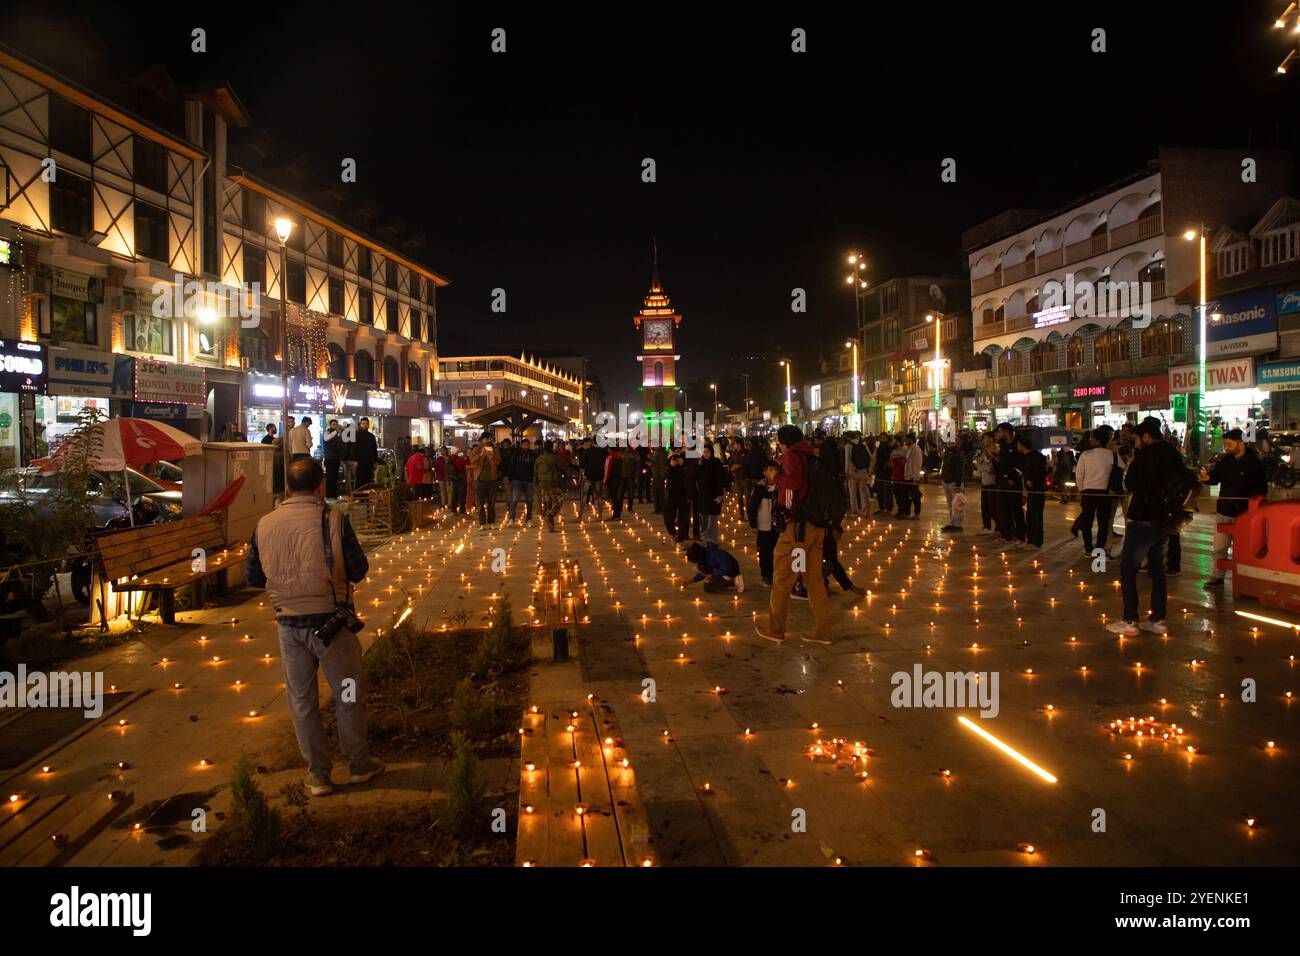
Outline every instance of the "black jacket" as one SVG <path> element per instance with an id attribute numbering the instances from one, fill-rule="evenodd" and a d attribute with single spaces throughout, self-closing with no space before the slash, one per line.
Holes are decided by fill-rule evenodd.
<path id="1" fill-rule="evenodd" d="M 327 432 L 328 436 L 323 443 L 325 461 L 343 460 L 343 443 L 341 431 L 335 430 L 336 431 Z"/>
<path id="2" fill-rule="evenodd" d="M 1041 492 L 1046 490 L 1046 460 L 1042 454 L 1036 450 L 1032 450 L 1021 456 L 1021 471 L 1024 481 L 1024 487 L 1026 491 Z"/>
<path id="3" fill-rule="evenodd" d="M 714 515 L 721 514 L 722 504 L 718 499 L 725 495 L 732 482 L 732 475 L 717 458 L 700 459 L 698 482 L 701 513 Z"/>
<path id="4" fill-rule="evenodd" d="M 1152 521 L 1152 506 L 1161 495 L 1170 477 L 1178 468 L 1186 468 L 1179 452 L 1170 442 L 1158 440 L 1149 445 L 1138 444 L 1135 448 L 1134 456 L 1125 476 L 1125 486 L 1132 496 L 1126 512 L 1129 520 Z"/>
<path id="5" fill-rule="evenodd" d="M 604 468 L 607 450 L 597 445 L 593 444 L 581 452 L 580 459 L 580 466 L 586 479 L 590 481 L 598 482 L 604 480 Z"/>
<path id="6" fill-rule="evenodd" d="M 875 455 L 875 476 L 889 480 L 892 475 L 892 467 L 890 459 L 893 448 L 890 444 L 883 442 L 876 448 Z"/>
<path id="7" fill-rule="evenodd" d="M 1259 496 L 1267 496 L 1268 484 L 1262 461 L 1253 449 L 1248 447 L 1241 459 L 1231 455 L 1223 455 L 1209 472 L 1208 484 L 1220 484 L 1217 513 L 1227 516 L 1235 516 L 1246 511 L 1248 507 L 1248 500 L 1223 500 L 1238 498 L 1242 499 Z"/>
<path id="8" fill-rule="evenodd" d="M 963 463 L 961 452 L 955 447 L 951 447 L 945 451 L 941 468 L 941 481 L 946 484 L 959 482 L 962 478 L 962 467 Z"/>
<path id="9" fill-rule="evenodd" d="M 374 465 L 378 460 L 378 450 L 377 441 L 373 432 L 357 427 L 355 433 L 355 439 L 353 445 L 354 460 L 361 465 Z"/>
<path id="10" fill-rule="evenodd" d="M 527 482 L 532 482 L 534 478 L 534 468 L 537 456 L 535 451 L 531 449 L 517 448 L 512 451 L 505 473 L 510 479 Z"/>

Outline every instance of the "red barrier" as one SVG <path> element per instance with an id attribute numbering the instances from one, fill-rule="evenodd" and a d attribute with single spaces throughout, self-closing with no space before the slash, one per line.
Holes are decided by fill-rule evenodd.
<path id="1" fill-rule="evenodd" d="M 1265 605 L 1300 612 L 1300 499 L 1265 501 L 1262 497 L 1250 500 L 1247 511 L 1239 515 L 1233 524 L 1218 524 L 1218 532 L 1232 536 L 1232 558 L 1217 561 L 1218 569 L 1232 572 L 1234 598 L 1253 597 Z"/>

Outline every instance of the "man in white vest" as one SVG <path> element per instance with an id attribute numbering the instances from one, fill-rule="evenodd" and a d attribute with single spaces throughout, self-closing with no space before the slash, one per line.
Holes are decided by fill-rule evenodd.
<path id="1" fill-rule="evenodd" d="M 331 793 L 332 753 L 321 721 L 316 669 L 322 666 L 335 701 L 340 743 L 349 763 L 349 783 L 367 783 L 386 769 L 369 755 L 361 673 L 362 650 L 355 632 L 347 626 L 339 626 L 336 611 L 342 605 L 350 606 L 350 585 L 365 579 L 369 564 L 347 517 L 324 503 L 324 473 L 320 463 L 310 457 L 291 463 L 287 478 L 287 497 L 279 507 L 261 518 L 252 536 L 246 570 L 249 585 L 265 587 L 276 615 L 289 707 L 297 739 L 309 770 L 305 785 L 313 797 Z"/>

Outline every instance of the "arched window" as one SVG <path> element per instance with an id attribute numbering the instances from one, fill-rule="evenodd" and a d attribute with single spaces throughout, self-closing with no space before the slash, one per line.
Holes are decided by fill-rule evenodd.
<path id="1" fill-rule="evenodd" d="M 1182 329 L 1176 320 L 1167 318 L 1155 321 L 1140 333 L 1141 356 L 1160 356 L 1182 353 Z"/>
<path id="2" fill-rule="evenodd" d="M 1166 286 L 1165 281 L 1166 277 L 1165 260 L 1161 259 L 1152 262 L 1140 269 L 1137 275 L 1138 281 L 1142 283 L 1150 283 L 1150 297 L 1152 301 L 1164 297 L 1166 293 Z"/>
<path id="3" fill-rule="evenodd" d="M 1025 315 L 1032 317 L 1036 312 L 1040 311 L 1039 300 L 1039 296 L 1036 294 L 1026 300 L 1025 309 Z"/>
<path id="4" fill-rule="evenodd" d="M 1066 347 L 1066 362 L 1067 368 L 1075 368 L 1080 367 L 1084 364 L 1085 348 L 1084 340 L 1078 336 L 1072 336 L 1068 341 Z"/>
<path id="5" fill-rule="evenodd" d="M 663 381 L 664 375 L 664 367 L 662 361 L 656 361 L 654 364 L 654 384 L 657 386 L 661 386 L 665 383 Z"/>
<path id="6" fill-rule="evenodd" d="M 1058 363 L 1058 351 L 1055 343 L 1043 341 L 1037 344 L 1030 353 L 1030 364 L 1032 372 L 1056 371 Z"/>
<path id="7" fill-rule="evenodd" d="M 328 378 L 344 381 L 348 380 L 348 370 L 347 355 L 341 347 L 334 343 L 327 343 L 328 358 Z"/>
<path id="8" fill-rule="evenodd" d="M 356 381 L 364 383 L 375 383 L 375 367 L 374 360 L 368 351 L 359 350 L 354 353 L 354 361 L 356 377 Z"/>
<path id="9" fill-rule="evenodd" d="M 260 371 L 268 371 L 270 367 L 270 355 L 266 334 L 257 329 L 241 329 L 239 333 L 239 346 L 240 356 L 246 360 L 246 367 Z"/>
<path id="10" fill-rule="evenodd" d="M 1022 364 L 1020 353 L 1014 349 L 1004 349 L 997 359 L 997 377 L 1008 377 L 1020 374 Z"/>
<path id="11" fill-rule="evenodd" d="M 1102 364 L 1126 361 L 1129 356 L 1129 337 L 1127 332 L 1117 329 L 1113 329 L 1106 332 L 1094 341 L 1094 363 Z"/>
<path id="12" fill-rule="evenodd" d="M 657 392 L 655 395 L 655 412 L 658 414 L 662 414 L 664 410 L 664 392 Z"/>
<path id="13" fill-rule="evenodd" d="M 400 389 L 401 385 L 400 380 L 400 369 L 397 360 L 391 356 L 384 358 L 383 367 L 383 385 L 390 388 L 396 388 Z"/>
<path id="14" fill-rule="evenodd" d="M 422 371 L 417 363 L 408 363 L 407 378 L 408 376 L 407 390 L 413 392 L 424 392 Z"/>

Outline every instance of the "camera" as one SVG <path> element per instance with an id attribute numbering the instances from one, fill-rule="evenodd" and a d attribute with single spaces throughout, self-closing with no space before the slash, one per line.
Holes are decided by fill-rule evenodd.
<path id="1" fill-rule="evenodd" d="M 354 633 L 360 632 L 365 626 L 364 622 L 360 619 L 352 608 L 346 605 L 338 604 L 331 616 L 322 624 L 313 631 L 313 637 L 317 638 L 323 645 L 327 647 L 340 630 L 345 627 Z"/>

